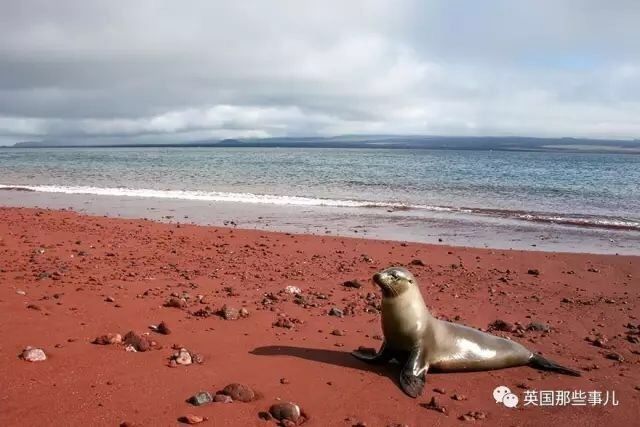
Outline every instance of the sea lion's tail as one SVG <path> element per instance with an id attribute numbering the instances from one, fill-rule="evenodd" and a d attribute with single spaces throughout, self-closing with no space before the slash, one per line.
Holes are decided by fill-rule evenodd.
<path id="1" fill-rule="evenodd" d="M 560 365 L 556 363 L 545 358 L 539 354 L 534 353 L 529 361 L 529 365 L 537 369 L 557 372 L 561 374 L 573 376 L 581 376 L 580 372 Z"/>

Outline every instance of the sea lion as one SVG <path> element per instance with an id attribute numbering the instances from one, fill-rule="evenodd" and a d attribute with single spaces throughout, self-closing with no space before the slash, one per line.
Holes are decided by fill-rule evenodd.
<path id="1" fill-rule="evenodd" d="M 392 267 L 375 274 L 372 280 L 382 289 L 382 327 L 384 335 L 384 340 L 379 352 L 367 352 L 362 348 L 351 353 L 359 359 L 371 363 L 383 363 L 395 359 L 404 364 L 400 376 L 400 385 L 405 393 L 414 398 L 420 396 L 424 387 L 427 371 L 444 372 L 479 371 L 527 365 L 538 369 L 553 371 L 566 375 L 581 376 L 579 372 L 559 365 L 533 352 L 516 342 L 489 334 L 463 325 L 437 319 L 431 315 L 426 306 L 416 280 L 410 272 L 403 268 Z"/>

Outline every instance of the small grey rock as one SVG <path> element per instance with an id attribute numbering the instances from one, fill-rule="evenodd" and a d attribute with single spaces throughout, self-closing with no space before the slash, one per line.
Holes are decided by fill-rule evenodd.
<path id="1" fill-rule="evenodd" d="M 339 317 L 343 317 L 344 315 L 343 311 L 335 307 L 332 307 L 329 312 L 328 314 L 331 316 Z"/>
<path id="2" fill-rule="evenodd" d="M 215 400 L 214 399 L 210 393 L 205 391 L 203 392 L 199 392 L 189 398 L 188 402 L 195 406 L 200 406 L 211 403 Z"/>

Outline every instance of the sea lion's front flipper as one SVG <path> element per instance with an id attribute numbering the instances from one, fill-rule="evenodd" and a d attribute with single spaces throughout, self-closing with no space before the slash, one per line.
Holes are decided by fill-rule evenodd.
<path id="1" fill-rule="evenodd" d="M 360 348 L 352 352 L 351 354 L 358 359 L 368 363 L 383 363 L 387 362 L 392 358 L 393 354 L 392 352 L 384 341 L 382 345 L 377 354 L 374 349 L 366 349 Z"/>
<path id="2" fill-rule="evenodd" d="M 426 375 L 429 365 L 424 360 L 424 352 L 422 348 L 416 348 L 410 353 L 409 357 L 400 374 L 400 384 L 404 392 L 412 398 L 417 398 L 422 394 L 426 380 Z"/>

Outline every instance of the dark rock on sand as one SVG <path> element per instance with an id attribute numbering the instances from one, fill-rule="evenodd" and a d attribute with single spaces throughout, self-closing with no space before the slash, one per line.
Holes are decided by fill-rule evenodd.
<path id="1" fill-rule="evenodd" d="M 293 403 L 289 402 L 282 402 L 274 404 L 270 407 L 269 412 L 274 418 L 281 421 L 284 420 L 288 420 L 297 423 L 301 416 L 301 411 L 299 406 Z"/>
<path id="2" fill-rule="evenodd" d="M 164 321 L 163 321 L 157 326 L 156 331 L 159 333 L 164 335 L 168 335 L 171 334 L 172 331 Z"/>
<path id="3" fill-rule="evenodd" d="M 249 387 L 245 385 L 237 383 L 227 385 L 222 391 L 222 394 L 226 395 L 230 397 L 235 401 L 248 402 L 255 400 L 256 396 L 255 392 Z"/>
<path id="4" fill-rule="evenodd" d="M 498 320 L 493 321 L 488 327 L 490 331 L 497 331 L 512 332 L 514 331 L 514 327 L 512 324 L 500 319 L 496 319 Z"/>
<path id="5" fill-rule="evenodd" d="M 343 283 L 343 286 L 347 288 L 359 289 L 363 286 L 359 281 L 355 280 L 348 280 Z"/>
<path id="6" fill-rule="evenodd" d="M 186 301 L 183 299 L 182 299 L 174 297 L 171 298 L 165 302 L 164 306 L 167 307 L 179 308 L 181 309 L 186 307 Z"/>
<path id="7" fill-rule="evenodd" d="M 188 399 L 188 402 L 195 406 L 200 406 L 208 404 L 213 402 L 214 398 L 213 397 L 209 392 L 203 391 L 204 392 L 199 392 L 192 396 Z"/>
<path id="8" fill-rule="evenodd" d="M 458 419 L 464 421 L 469 421 L 482 420 L 486 418 L 486 414 L 484 412 L 480 411 L 472 411 L 460 416 Z"/>
<path id="9" fill-rule="evenodd" d="M 344 315 L 343 311 L 335 307 L 332 307 L 329 312 L 328 314 L 331 316 L 339 317 L 343 317 Z"/>
<path id="10" fill-rule="evenodd" d="M 240 316 L 238 309 L 226 305 L 225 304 L 219 312 L 219 314 L 223 319 L 228 320 L 237 320 Z"/>
<path id="11" fill-rule="evenodd" d="M 213 401 L 219 403 L 232 403 L 233 401 L 233 399 L 231 397 L 224 394 L 219 393 L 214 396 Z"/>
<path id="12" fill-rule="evenodd" d="M 546 324 L 538 322 L 532 322 L 527 325 L 526 329 L 529 331 L 548 332 L 552 329 L 551 328 L 550 326 Z"/>
<path id="13" fill-rule="evenodd" d="M 139 335 L 132 331 L 130 331 L 124 336 L 123 340 L 124 344 L 128 346 L 132 346 L 136 351 L 141 352 L 149 351 L 153 347 L 153 343 L 148 337 Z"/>
<path id="14" fill-rule="evenodd" d="M 97 337 L 92 341 L 94 344 L 103 345 L 121 344 L 123 341 L 123 339 L 121 335 L 116 333 L 110 333 Z"/>
<path id="15" fill-rule="evenodd" d="M 613 352 L 607 354 L 604 356 L 608 359 L 613 360 L 620 362 L 624 362 L 625 359 L 624 358 L 621 354 Z"/>
<path id="16" fill-rule="evenodd" d="M 427 403 L 423 403 L 419 405 L 425 408 L 436 411 L 442 413 L 446 414 L 447 411 L 445 407 L 444 407 L 438 403 L 435 397 L 432 397 L 430 401 Z"/>

